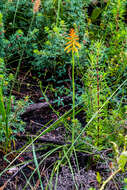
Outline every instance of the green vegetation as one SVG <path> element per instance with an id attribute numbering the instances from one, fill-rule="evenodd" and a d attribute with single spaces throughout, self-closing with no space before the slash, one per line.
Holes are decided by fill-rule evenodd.
<path id="1" fill-rule="evenodd" d="M 71 172 L 72 178 L 75 186 L 71 189 L 81 190 L 84 186 L 76 181 L 75 170 L 80 171 L 80 163 L 79 154 L 86 154 L 93 158 L 86 163 L 88 171 L 93 159 L 95 163 L 102 162 L 107 164 L 109 173 L 105 179 L 100 171 L 96 171 L 96 180 L 99 186 L 95 187 L 91 186 L 89 189 L 97 188 L 103 190 L 113 178 L 116 190 L 115 176 L 119 171 L 121 175 L 126 172 L 127 154 L 126 148 L 127 144 L 127 43 L 127 4 L 126 0 L 47 0 L 1 0 L 0 3 L 0 100 L 0 150 L 4 156 L 3 158 L 8 164 L 0 173 L 0 177 L 6 172 L 21 165 L 33 163 L 34 167 L 29 177 L 21 170 L 26 182 L 22 187 L 25 190 L 28 186 L 32 189 L 36 189 L 40 186 L 41 189 L 50 190 L 57 189 L 61 168 L 67 166 Z M 27 87 L 32 86 L 35 80 L 36 82 L 34 88 L 39 87 L 41 94 L 36 102 L 46 102 L 54 115 L 55 119 L 49 119 L 44 125 L 39 122 L 40 127 L 34 136 L 28 131 L 27 126 L 23 120 L 23 114 L 34 101 L 28 94 Z M 39 139 L 51 134 L 62 127 L 62 136 L 63 143 L 45 142 L 38 143 Z M 48 158 L 57 155 L 57 158 L 50 167 L 50 175 L 47 179 L 42 168 Z M 25 154 L 32 153 L 32 158 L 17 165 L 15 161 Z M 17 136 L 23 137 L 25 133 L 26 140 L 22 148 L 17 148 L 19 145 Z M 120 188 L 125 190 L 127 185 L 126 178 L 121 178 Z M 106 161 L 101 155 L 104 150 L 110 150 L 110 154 L 106 157 Z M 27 82 L 24 82 L 29 74 L 32 80 L 25 86 Z M 31 181 L 36 173 L 38 181 Z M 21 91 L 23 84 L 25 87 L 25 94 Z M 34 123 L 34 119 L 30 119 L 30 127 Z M 9 181 L 5 182 L 2 187 L 5 188 Z M 13 159 L 9 160 L 8 156 L 13 155 Z M 114 164 L 111 168 L 109 163 Z M 31 113 L 34 118 L 34 111 Z M 22 94 L 22 98 L 17 95 Z M 69 102 L 65 103 L 66 98 Z M 22 75 L 22 81 L 19 80 Z"/>

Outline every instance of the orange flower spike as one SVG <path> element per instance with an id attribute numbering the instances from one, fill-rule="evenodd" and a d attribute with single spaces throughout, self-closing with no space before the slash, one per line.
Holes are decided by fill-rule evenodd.
<path id="1" fill-rule="evenodd" d="M 39 8 L 41 4 L 41 1 L 40 0 L 36 0 L 32 2 L 34 3 L 33 10 L 33 12 L 34 14 L 39 11 Z"/>
<path id="2" fill-rule="evenodd" d="M 68 54 L 71 50 L 74 54 L 74 52 L 78 52 L 78 48 L 81 48 L 81 45 L 77 42 L 79 39 L 78 35 L 76 35 L 76 31 L 75 33 L 74 29 L 71 29 L 69 34 L 68 34 L 70 37 L 65 38 L 69 40 L 65 45 L 67 45 L 64 50 L 65 52 L 66 50 Z"/>

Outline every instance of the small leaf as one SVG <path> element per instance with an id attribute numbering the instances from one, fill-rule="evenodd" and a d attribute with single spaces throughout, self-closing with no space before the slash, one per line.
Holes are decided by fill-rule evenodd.
<path id="1" fill-rule="evenodd" d="M 102 11 L 102 9 L 98 7 L 96 7 L 93 11 L 91 17 L 92 22 L 95 22 L 99 16 Z"/>
<path id="2" fill-rule="evenodd" d="M 124 183 L 126 183 L 127 185 L 127 178 L 124 178 Z"/>
<path id="3" fill-rule="evenodd" d="M 122 152 L 118 160 L 119 168 L 121 168 L 124 173 L 124 168 L 127 162 L 127 151 L 123 151 L 125 152 Z"/>
<path id="4" fill-rule="evenodd" d="M 119 156 L 119 152 L 117 144 L 113 142 L 111 142 L 113 145 L 113 147 L 117 158 Z"/>
<path id="5" fill-rule="evenodd" d="M 127 147 L 127 134 L 125 137 L 125 147 Z"/>
<path id="6" fill-rule="evenodd" d="M 100 173 L 98 171 L 97 174 L 96 178 L 99 184 L 101 184 L 102 179 Z"/>

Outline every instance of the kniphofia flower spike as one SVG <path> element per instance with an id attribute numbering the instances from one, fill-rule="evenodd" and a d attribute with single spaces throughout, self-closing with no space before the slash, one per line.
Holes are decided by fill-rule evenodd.
<path id="1" fill-rule="evenodd" d="M 39 0 L 32 1 L 34 0 L 31 1 L 34 3 L 33 9 L 33 13 L 35 13 L 39 11 L 39 8 L 41 4 L 41 1 Z"/>
<path id="2" fill-rule="evenodd" d="M 79 39 L 78 35 L 76 35 L 76 31 L 75 33 L 74 29 L 71 29 L 68 35 L 69 35 L 69 37 L 65 38 L 69 40 L 65 45 L 67 45 L 64 50 L 65 52 L 66 50 L 68 54 L 71 50 L 74 54 L 74 52 L 78 52 L 78 48 L 81 48 L 81 46 L 78 41 Z"/>

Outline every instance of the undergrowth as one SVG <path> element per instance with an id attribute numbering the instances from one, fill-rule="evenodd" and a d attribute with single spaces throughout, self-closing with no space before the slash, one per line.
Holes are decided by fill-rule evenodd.
<path id="1" fill-rule="evenodd" d="M 19 169 L 24 177 L 26 182 L 23 189 L 28 189 L 28 187 L 36 189 L 40 186 L 41 189 L 57 189 L 61 168 L 67 166 L 70 170 L 72 179 L 74 183 L 74 189 L 85 189 L 84 184 L 80 184 L 76 181 L 75 172 L 80 170 L 80 160 L 77 156 L 81 153 L 89 155 L 98 162 L 99 161 L 106 163 L 110 172 L 113 174 L 104 182 L 99 171 L 97 174 L 96 179 L 98 183 L 98 189 L 103 190 L 109 181 L 119 172 L 125 172 L 127 157 L 126 145 L 127 101 L 127 10 L 127 2 L 118 0 L 97 1 L 83 0 L 69 0 L 65 1 L 61 0 L 1 0 L 0 5 L 0 45 L 1 49 L 0 54 L 0 148 L 8 165 L 0 174 L 0 177 L 6 172 L 21 166 Z M 25 127 L 24 123 L 21 119 L 21 115 L 31 101 L 29 97 L 25 97 L 21 100 L 17 100 L 13 95 L 13 89 L 16 88 L 20 91 L 21 84 L 19 84 L 17 79 L 21 68 L 27 68 L 27 73 L 31 70 L 39 84 L 42 95 L 39 99 L 48 103 L 53 112 L 56 116 L 57 120 L 50 124 L 49 123 L 42 127 L 34 137 L 29 138 L 29 141 L 20 149 L 16 149 L 16 135 L 25 132 Z M 62 126 L 64 129 L 64 144 L 58 145 L 51 143 L 38 147 L 36 142 L 39 138 Z M 66 110 L 62 116 L 53 105 L 47 96 L 47 90 L 54 97 L 53 101 L 57 107 L 64 106 L 64 97 L 72 97 L 69 103 L 69 110 Z M 46 159 L 56 154 L 57 158 L 50 167 L 50 176 L 46 177 L 42 168 Z M 32 159 L 17 165 L 15 161 L 30 149 L 32 155 Z M 22 169 L 23 165 L 34 163 L 34 168 L 28 179 Z M 106 159 L 100 154 L 105 150 L 112 148 L 112 154 Z M 81 122 L 76 115 L 80 115 L 83 111 L 85 116 Z M 2 186 L 3 190 L 11 180 L 7 180 Z M 14 158 L 10 161 L 7 156 L 13 153 Z M 34 181 L 34 175 L 36 172 L 38 176 L 38 181 Z M 109 160 L 114 164 L 112 168 L 109 164 Z M 89 167 L 92 161 L 89 162 Z"/>

